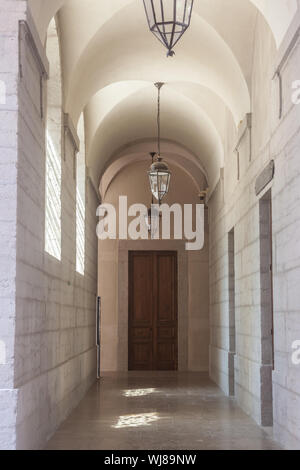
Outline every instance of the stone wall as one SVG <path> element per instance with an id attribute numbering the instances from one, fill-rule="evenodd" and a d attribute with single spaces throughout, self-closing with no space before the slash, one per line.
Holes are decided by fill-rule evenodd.
<path id="1" fill-rule="evenodd" d="M 17 175 L 18 153 L 17 141 L 18 123 L 18 75 L 19 71 L 18 60 L 18 20 L 25 17 L 26 1 L 15 2 L 8 0 L 0 0 L 0 79 L 1 83 L 0 116 L 0 252 L 0 340 L 2 353 L 0 359 L 0 448 L 13 449 L 16 444 L 16 432 L 15 427 L 16 419 L 17 391 L 14 387 L 14 346 L 16 299 L 16 251 L 17 223 L 16 219 L 17 205 Z"/>
<path id="2" fill-rule="evenodd" d="M 1 191 L 0 249 L 6 251 L 1 256 L 0 294 L 1 298 L 1 340 L 6 342 L 6 365 L 0 365 L 0 390 L 1 399 L 0 412 L 0 448 L 34 449 L 42 447 L 61 422 L 79 402 L 96 378 L 95 329 L 95 318 L 97 266 L 96 209 L 98 202 L 95 191 L 88 180 L 87 185 L 86 232 L 86 266 L 85 277 L 76 273 L 76 192 L 74 144 L 68 131 L 64 136 L 62 150 L 62 261 L 57 261 L 45 252 L 45 129 L 47 106 L 47 80 L 45 75 L 47 64 L 44 51 L 29 17 L 25 16 L 25 2 L 1 1 L 0 10 L 6 12 L 5 25 L 1 23 L 1 34 L 8 36 L 1 52 L 1 78 L 5 77 L 8 87 L 8 99 L 5 110 L 1 107 Z M 20 71 L 18 49 L 19 23 L 20 18 L 28 21 L 30 32 L 24 22 L 20 36 Z"/>
<path id="3" fill-rule="evenodd" d="M 76 190 L 74 151 L 74 143 L 68 130 L 64 134 L 62 146 L 62 261 L 57 261 L 44 251 L 45 211 L 45 127 L 47 82 L 43 79 L 44 111 L 41 117 L 39 88 L 40 74 L 27 44 L 22 44 L 22 50 L 23 76 L 20 82 L 19 95 L 20 110 L 19 121 L 18 200 L 17 267 L 17 292 L 15 362 L 15 387 L 19 389 L 17 421 L 17 448 L 33 448 L 41 446 L 61 422 L 77 404 L 95 380 L 95 335 L 96 265 L 97 241 L 95 232 L 97 199 L 92 186 L 88 184 L 88 197 L 86 228 L 86 271 L 84 277 L 76 273 Z"/>
<path id="4" fill-rule="evenodd" d="M 299 158 L 300 142 L 300 106 L 292 103 L 292 82 L 299 79 L 300 49 L 298 40 L 290 52 L 285 54 L 300 23 L 298 16 L 295 20 L 278 54 L 270 31 L 262 17 L 258 16 L 255 34 L 252 83 L 252 130 L 248 129 L 239 147 L 239 176 L 237 166 L 238 154 L 234 151 L 238 137 L 233 128 L 228 128 L 224 175 L 209 202 L 210 222 L 210 280 L 211 304 L 210 311 L 211 331 L 210 364 L 211 376 L 226 393 L 230 393 L 230 363 L 231 359 L 230 336 L 230 320 L 232 284 L 228 243 L 229 232 L 234 228 L 235 276 L 235 326 L 236 330 L 235 379 L 235 394 L 241 407 L 260 424 L 268 425 L 272 424 L 272 412 L 266 418 L 262 405 L 271 399 L 269 381 L 273 380 L 273 417 L 275 437 L 284 445 L 291 448 L 299 448 L 300 442 L 300 394 L 300 368 L 291 363 L 292 342 L 300 338 L 300 300 L 297 286 L 300 280 L 299 231 L 300 216 L 299 205 L 300 162 Z M 270 188 L 272 193 L 273 219 L 273 264 L 275 369 L 272 373 L 272 363 L 265 364 L 263 350 L 265 338 L 262 332 L 265 308 L 261 303 L 261 253 L 259 201 Z M 261 172 L 273 158 L 275 162 L 275 178 L 257 197 L 255 193 L 255 183 Z M 283 96 L 282 114 L 279 119 L 280 102 L 278 77 L 272 78 L 283 57 L 284 63 L 281 71 Z"/>

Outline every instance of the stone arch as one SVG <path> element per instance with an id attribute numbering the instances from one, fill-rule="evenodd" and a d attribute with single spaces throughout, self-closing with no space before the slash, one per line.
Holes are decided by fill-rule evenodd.
<path id="1" fill-rule="evenodd" d="M 107 191 L 113 181 L 117 176 L 121 172 L 128 166 L 143 161 L 149 163 L 151 162 L 149 153 L 145 152 L 145 148 L 152 149 L 150 148 L 155 148 L 156 142 L 151 140 L 135 142 L 122 149 L 114 155 L 107 165 L 101 176 L 100 181 L 99 191 L 102 199 L 104 199 Z M 164 157 L 166 161 L 170 162 L 188 175 L 197 189 L 199 193 L 207 188 L 207 179 L 204 168 L 201 165 L 195 156 L 180 144 L 163 140 L 164 152 Z"/>
<path id="2" fill-rule="evenodd" d="M 223 99 L 233 114 L 237 124 L 243 118 L 245 113 L 250 110 L 250 97 L 248 87 L 238 61 L 225 41 L 208 22 L 196 15 L 194 19 L 194 28 L 185 39 L 184 46 L 186 52 L 183 67 L 176 60 L 171 64 L 165 60 L 165 55 L 161 53 L 160 44 L 155 42 L 142 23 L 142 11 L 138 22 L 134 21 L 132 5 L 125 7 L 103 26 L 97 32 L 86 47 L 72 72 L 67 88 L 64 105 L 76 123 L 81 112 L 94 94 L 113 83 L 117 82 L 135 80 L 156 82 L 158 68 L 164 82 L 169 82 L 180 81 L 188 80 L 185 71 L 189 70 L 189 82 L 198 84 L 206 87 Z M 156 68 L 153 68 L 153 63 L 150 56 L 144 52 L 150 48 L 154 48 Z M 124 23 L 124 16 L 125 12 L 130 20 Z M 195 48 L 195 43 L 199 44 L 199 48 Z M 209 52 L 205 45 L 209 44 Z M 114 29 L 119 33 L 113 34 Z"/>
<path id="3" fill-rule="evenodd" d="M 150 139 L 154 141 L 157 134 L 155 114 L 156 114 L 156 92 L 153 85 L 128 97 L 114 107 L 102 120 L 96 131 L 88 152 L 89 167 L 94 178 L 95 185 L 99 185 L 99 178 L 109 161 L 120 149 L 140 140 Z M 197 155 L 198 162 L 204 170 L 211 187 L 215 185 L 219 177 L 219 172 L 224 163 L 224 151 L 222 139 L 213 122 L 205 112 L 189 99 L 166 86 L 163 97 L 163 104 L 162 123 L 165 141 L 179 143 L 188 149 L 191 154 Z M 113 130 L 118 126 L 118 134 Z M 185 126 L 181 126 L 184 121 Z"/>
<path id="4" fill-rule="evenodd" d="M 245 0 L 249 3 L 252 3 L 265 18 L 271 29 L 278 48 L 297 10 L 298 5 L 296 0 L 281 0 L 274 5 L 274 0 Z M 68 0 L 51 0 L 51 2 L 44 2 L 44 0 L 28 0 L 28 3 L 36 23 L 41 38 L 45 38 L 47 29 L 52 17 L 64 6 L 71 2 Z M 131 0 L 122 0 L 123 6 L 125 1 L 128 3 L 135 3 Z M 74 2 L 79 0 L 71 0 Z"/>

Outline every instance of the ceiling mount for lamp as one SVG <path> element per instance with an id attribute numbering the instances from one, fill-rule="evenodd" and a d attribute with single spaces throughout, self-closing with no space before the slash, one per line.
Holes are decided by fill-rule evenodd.
<path id="1" fill-rule="evenodd" d="M 171 173 L 167 164 L 162 161 L 161 150 L 161 137 L 160 114 L 160 103 L 161 89 L 165 83 L 159 82 L 154 84 L 158 91 L 158 112 L 157 116 L 158 132 L 158 146 L 157 161 L 152 163 L 151 167 L 148 173 L 152 195 L 158 200 L 160 206 L 162 200 L 168 192 L 170 183 Z M 156 154 L 151 154 L 153 160 Z"/>
<path id="2" fill-rule="evenodd" d="M 176 55 L 173 49 L 182 36 L 189 27 L 190 25 L 194 0 L 143 0 L 149 26 L 150 30 L 168 50 L 167 57 Z"/>

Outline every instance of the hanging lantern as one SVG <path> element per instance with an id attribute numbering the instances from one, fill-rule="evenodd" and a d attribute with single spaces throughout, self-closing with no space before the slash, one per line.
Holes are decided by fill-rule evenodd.
<path id="1" fill-rule="evenodd" d="M 151 190 L 152 194 L 157 200 L 160 206 L 163 197 L 168 193 L 169 189 L 171 174 L 167 164 L 162 161 L 161 152 L 161 141 L 160 118 L 160 93 L 163 83 L 156 83 L 155 85 L 158 90 L 158 116 L 157 120 L 158 124 L 158 154 L 157 161 L 152 163 L 151 167 L 149 172 L 148 172 Z"/>
<path id="2" fill-rule="evenodd" d="M 168 50 L 167 56 L 172 56 L 176 53 L 172 50 L 174 47 L 190 25 L 194 0 L 143 0 L 150 30 Z"/>

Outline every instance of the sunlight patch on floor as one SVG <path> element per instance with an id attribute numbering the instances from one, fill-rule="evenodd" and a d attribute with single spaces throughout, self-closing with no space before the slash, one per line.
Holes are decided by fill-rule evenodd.
<path id="1" fill-rule="evenodd" d="M 125 390 L 124 392 L 124 396 L 127 397 L 137 397 L 146 396 L 156 392 L 156 389 L 154 388 L 148 388 L 146 389 L 141 389 Z"/>
<path id="2" fill-rule="evenodd" d="M 118 429 L 128 427 L 150 426 L 152 423 L 157 421 L 160 419 L 157 413 L 148 413 L 144 414 L 138 414 L 132 415 L 120 416 L 117 424 L 113 426 L 114 428 Z"/>

